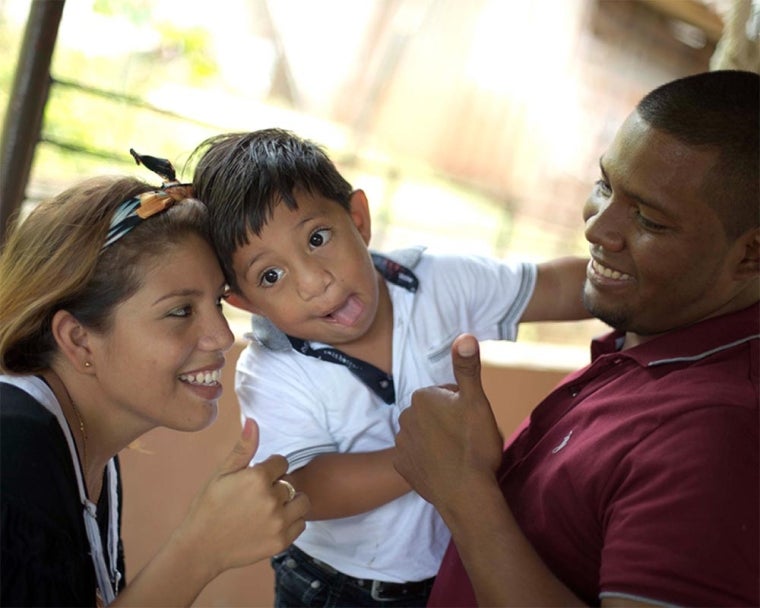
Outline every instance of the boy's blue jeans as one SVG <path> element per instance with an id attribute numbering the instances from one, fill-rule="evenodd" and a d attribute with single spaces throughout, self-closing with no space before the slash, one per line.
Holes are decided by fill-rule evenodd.
<path id="1" fill-rule="evenodd" d="M 385 607 L 392 608 L 425 606 L 433 584 L 434 578 L 419 582 L 402 584 L 384 583 L 351 577 L 311 557 L 296 547 L 292 545 L 289 549 L 273 557 L 271 561 L 275 574 L 275 608 L 292 608 L 313 607 L 334 608 L 343 607 Z"/>

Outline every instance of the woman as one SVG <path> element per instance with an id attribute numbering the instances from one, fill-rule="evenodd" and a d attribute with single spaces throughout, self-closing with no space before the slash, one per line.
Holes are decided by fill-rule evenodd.
<path id="1" fill-rule="evenodd" d="M 208 582 L 225 570 L 264 559 L 288 546 L 302 531 L 309 500 L 279 478 L 286 472 L 286 460 L 278 455 L 252 468 L 247 466 L 258 444 L 258 430 L 252 419 L 246 423 L 236 447 L 194 501 L 184 522 L 132 582 L 125 586 L 119 524 L 120 488 L 117 453 L 150 429 L 161 426 L 183 431 L 199 431 L 214 421 L 221 392 L 220 371 L 234 339 L 220 309 L 226 283 L 208 239 L 206 207 L 192 198 L 189 188 L 176 182 L 169 162 L 134 155 L 169 180 L 158 191 L 133 178 L 96 178 L 83 182 L 38 207 L 11 232 L 0 261 L 0 437 L 1 460 L 0 601 L 3 605 L 189 605 Z"/>

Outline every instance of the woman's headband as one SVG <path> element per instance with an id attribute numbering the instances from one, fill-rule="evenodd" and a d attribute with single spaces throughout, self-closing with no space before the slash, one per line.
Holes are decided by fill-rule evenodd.
<path id="1" fill-rule="evenodd" d="M 175 170 L 168 160 L 145 155 L 139 155 L 134 149 L 130 149 L 130 154 L 135 158 L 137 165 L 141 164 L 161 177 L 163 182 L 160 189 L 143 193 L 125 201 L 118 206 L 112 217 L 107 235 L 101 252 L 117 241 L 129 232 L 142 221 L 156 214 L 163 212 L 174 204 L 192 196 L 192 185 L 179 183 L 176 179 Z"/>

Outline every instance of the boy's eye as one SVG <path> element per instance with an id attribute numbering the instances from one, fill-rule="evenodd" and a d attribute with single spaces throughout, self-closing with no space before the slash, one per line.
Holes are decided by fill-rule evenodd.
<path id="1" fill-rule="evenodd" d="M 332 234 L 330 229 L 324 229 L 318 230 L 311 234 L 309 241 L 309 245 L 315 248 L 320 247 L 328 243 L 331 239 Z"/>
<path id="2" fill-rule="evenodd" d="M 280 269 L 275 268 L 271 268 L 264 271 L 261 276 L 260 283 L 261 286 L 268 287 L 274 285 L 282 276 L 284 272 Z"/>
<path id="3" fill-rule="evenodd" d="M 600 179 L 595 182 L 594 187 L 595 191 L 601 195 L 607 197 L 611 195 L 612 193 L 611 189 L 608 183 L 604 179 Z"/>

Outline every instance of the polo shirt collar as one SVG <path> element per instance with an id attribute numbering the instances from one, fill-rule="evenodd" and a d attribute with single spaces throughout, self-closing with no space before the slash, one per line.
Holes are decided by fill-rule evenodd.
<path id="1" fill-rule="evenodd" d="M 624 332 L 615 331 L 591 342 L 591 357 L 593 361 L 602 356 L 613 354 L 631 359 L 644 367 L 649 367 L 682 361 L 690 361 L 697 360 L 719 351 L 724 350 L 748 341 L 760 339 L 760 301 L 742 310 L 707 319 L 698 323 L 671 331 L 637 346 L 623 351 L 619 351 L 624 337 Z"/>

